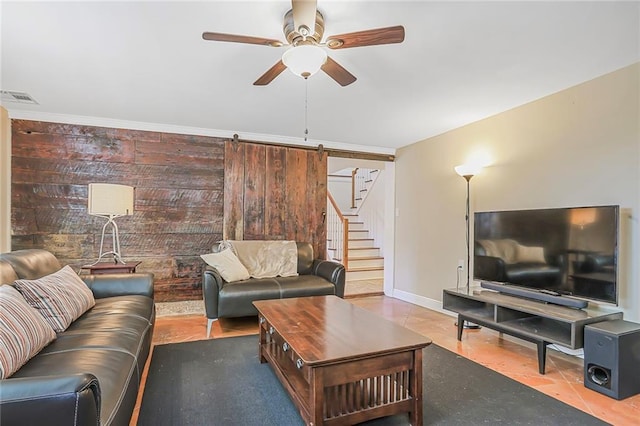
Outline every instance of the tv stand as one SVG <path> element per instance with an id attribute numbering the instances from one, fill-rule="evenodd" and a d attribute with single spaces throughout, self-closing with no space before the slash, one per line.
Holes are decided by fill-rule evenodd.
<path id="1" fill-rule="evenodd" d="M 545 374 L 546 348 L 547 344 L 555 344 L 572 349 L 578 349 L 583 347 L 584 326 L 588 324 L 609 320 L 622 319 L 623 315 L 621 311 L 597 307 L 588 307 L 584 309 L 575 309 L 564 306 L 555 305 L 505 294 L 479 287 L 472 287 L 468 290 L 464 288 L 443 290 L 443 309 L 458 313 L 457 339 L 461 341 L 465 320 L 536 344 L 538 356 L 539 374 Z"/>
<path id="2" fill-rule="evenodd" d="M 481 281 L 481 287 L 512 295 L 541 301 L 563 306 L 580 309 L 588 307 L 588 302 L 583 300 L 567 296 L 563 296 L 555 292 L 547 290 L 536 290 L 490 281 Z"/>

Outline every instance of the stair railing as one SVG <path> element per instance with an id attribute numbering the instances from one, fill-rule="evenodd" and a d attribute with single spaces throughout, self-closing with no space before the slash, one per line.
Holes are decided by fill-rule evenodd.
<path id="1" fill-rule="evenodd" d="M 374 245 L 378 247 L 384 247 L 384 209 L 379 205 L 381 198 L 380 191 L 385 190 L 376 185 L 382 171 L 374 169 L 362 169 L 358 174 L 362 176 L 363 186 L 364 190 L 362 192 L 361 199 L 358 204 L 358 208 L 353 213 L 357 215 L 360 221 L 365 224 L 369 232 L 369 236 L 374 239 Z M 373 197 L 374 202 L 367 202 L 374 193 L 378 195 Z"/>
<path id="2" fill-rule="evenodd" d="M 346 270 L 348 267 L 348 246 L 349 224 L 348 218 L 344 217 L 331 193 L 327 191 L 327 238 L 330 242 L 327 246 L 327 250 L 332 249 L 334 253 L 328 253 L 329 257 L 339 260 L 344 266 Z"/>
<path id="3" fill-rule="evenodd" d="M 351 177 L 351 208 L 354 209 L 357 207 L 357 193 L 359 192 L 359 188 L 357 186 L 357 175 L 359 168 L 356 168 L 352 170 Z"/>
<path id="4" fill-rule="evenodd" d="M 368 197 L 379 176 L 381 175 L 381 171 L 376 169 L 360 169 L 355 177 L 357 190 L 359 193 L 357 200 L 359 202 L 356 211 L 352 213 L 357 215 L 361 214 L 361 211 L 364 203 Z"/>
<path id="5" fill-rule="evenodd" d="M 369 187 L 371 186 L 379 174 L 379 170 L 373 169 L 353 168 L 351 177 L 352 181 L 352 191 L 351 198 L 352 200 L 351 209 L 359 209 L 367 195 Z"/>

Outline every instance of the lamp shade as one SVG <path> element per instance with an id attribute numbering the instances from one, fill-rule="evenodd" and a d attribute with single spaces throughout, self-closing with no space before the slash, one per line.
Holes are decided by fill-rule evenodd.
<path id="1" fill-rule="evenodd" d="M 589 224 L 595 222 L 597 213 L 596 209 L 588 207 L 586 208 L 580 208 L 572 209 L 570 213 L 570 220 L 573 225 L 577 225 L 582 227 Z"/>
<path id="2" fill-rule="evenodd" d="M 116 184 L 96 183 L 92 183 L 88 185 L 88 213 L 94 215 L 107 216 L 111 215 L 116 216 L 132 215 L 134 203 L 134 188 L 130 186 Z"/>
<path id="3" fill-rule="evenodd" d="M 464 177 L 469 176 L 474 176 L 479 173 L 482 169 L 483 167 L 479 164 L 469 163 L 467 164 L 459 165 L 454 168 L 457 174 Z"/>
<path id="4" fill-rule="evenodd" d="M 318 72 L 327 59 L 327 54 L 322 48 L 312 45 L 302 45 L 291 48 L 285 52 L 282 57 L 282 61 L 290 71 L 299 76 L 306 78 Z"/>

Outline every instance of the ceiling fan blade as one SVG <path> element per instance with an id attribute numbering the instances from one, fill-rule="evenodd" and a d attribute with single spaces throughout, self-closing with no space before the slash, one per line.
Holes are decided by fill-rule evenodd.
<path id="1" fill-rule="evenodd" d="M 283 42 L 274 39 L 270 39 L 257 37 L 238 35 L 228 34 L 224 33 L 204 32 L 202 36 L 204 40 L 213 41 L 231 42 L 240 43 L 262 45 L 270 46 L 275 47 L 279 47 L 283 46 Z"/>
<path id="2" fill-rule="evenodd" d="M 317 4 L 317 0 L 292 0 L 292 4 L 294 27 L 300 34 L 304 36 L 313 35 L 315 32 L 315 28 Z M 306 34 L 303 32 L 308 31 Z"/>
<path id="3" fill-rule="evenodd" d="M 356 81 L 356 77 L 352 75 L 352 74 L 330 57 L 327 58 L 326 62 L 322 65 L 321 69 L 339 84 L 344 87 Z"/>
<path id="4" fill-rule="evenodd" d="M 365 46 L 400 43 L 404 41 L 405 33 L 403 25 L 391 27 L 381 28 L 331 36 L 327 38 L 326 45 L 331 49 L 340 49 Z"/>
<path id="5" fill-rule="evenodd" d="M 261 86 L 269 84 L 273 80 L 287 68 L 285 64 L 280 60 L 253 83 L 254 85 Z"/>

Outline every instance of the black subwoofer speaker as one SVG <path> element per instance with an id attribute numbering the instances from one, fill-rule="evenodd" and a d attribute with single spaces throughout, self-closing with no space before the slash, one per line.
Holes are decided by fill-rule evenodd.
<path id="1" fill-rule="evenodd" d="M 619 400 L 640 393 L 640 324 L 630 322 L 622 320 L 614 320 L 586 325 L 584 331 L 584 385 L 588 388 Z"/>

